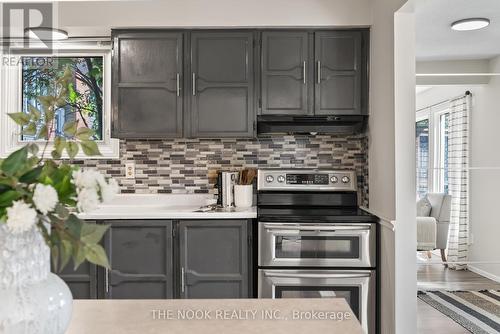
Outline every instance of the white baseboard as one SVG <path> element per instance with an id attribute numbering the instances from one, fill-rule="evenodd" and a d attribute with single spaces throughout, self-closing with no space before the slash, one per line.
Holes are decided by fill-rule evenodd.
<path id="1" fill-rule="evenodd" d="M 483 270 L 471 265 L 467 265 L 467 269 L 473 272 L 492 280 L 497 282 L 500 283 L 500 276 L 495 275 Z"/>

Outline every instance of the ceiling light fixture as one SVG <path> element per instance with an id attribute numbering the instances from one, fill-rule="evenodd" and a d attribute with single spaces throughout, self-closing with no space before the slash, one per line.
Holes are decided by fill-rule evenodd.
<path id="1" fill-rule="evenodd" d="M 36 27 L 32 28 L 25 28 L 25 36 L 31 39 L 38 39 L 44 41 L 55 41 L 64 40 L 68 39 L 68 34 L 66 31 L 54 28 L 48 27 Z"/>
<path id="2" fill-rule="evenodd" d="M 481 29 L 486 27 L 490 24 L 490 20 L 486 18 L 466 18 L 468 19 L 464 19 L 456 21 L 451 24 L 451 28 L 454 30 L 459 31 L 469 31 Z"/>

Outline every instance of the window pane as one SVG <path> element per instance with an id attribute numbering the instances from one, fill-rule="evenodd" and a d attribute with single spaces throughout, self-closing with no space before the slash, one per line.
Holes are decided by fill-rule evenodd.
<path id="1" fill-rule="evenodd" d="M 29 113 L 29 104 L 42 111 L 42 120 L 38 126 L 39 130 L 43 119 L 43 110 L 37 98 L 45 95 L 54 94 L 56 87 L 56 80 L 62 76 L 66 68 L 70 68 L 73 75 L 73 81 L 70 86 L 66 104 L 56 110 L 54 129 L 51 139 L 55 136 L 65 137 L 63 129 L 65 124 L 77 120 L 79 127 L 88 127 L 95 131 L 93 140 L 103 140 L 103 56 L 93 56 L 91 57 L 22 57 L 22 90 L 23 94 L 22 103 L 23 112 Z M 27 141 L 33 140 L 35 136 L 23 135 L 20 140 Z"/>
<path id="2" fill-rule="evenodd" d="M 423 197 L 428 191 L 428 184 L 429 162 L 429 120 L 427 119 L 416 122 L 416 161 L 417 165 L 416 172 L 416 183 L 417 193 L 419 197 Z"/>

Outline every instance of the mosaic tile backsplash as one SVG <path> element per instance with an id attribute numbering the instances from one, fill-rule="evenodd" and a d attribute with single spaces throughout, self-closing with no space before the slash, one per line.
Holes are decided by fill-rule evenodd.
<path id="1" fill-rule="evenodd" d="M 122 140 L 120 144 L 120 160 L 88 160 L 76 162 L 87 167 L 94 167 L 117 179 L 120 184 L 122 193 L 216 193 L 215 183 L 217 170 L 240 170 L 245 167 L 258 168 L 310 168 L 355 169 L 357 173 L 360 203 L 368 207 L 368 140 L 366 135 L 346 136 L 335 136 L 319 135 L 315 136 L 301 135 L 290 136 L 286 135 L 254 139 L 181 139 L 159 140 Z M 134 162 L 136 177 L 132 179 L 125 179 L 125 162 Z"/>

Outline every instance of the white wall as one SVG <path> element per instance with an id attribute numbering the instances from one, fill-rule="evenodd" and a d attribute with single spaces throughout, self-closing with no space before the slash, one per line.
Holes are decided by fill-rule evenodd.
<path id="1" fill-rule="evenodd" d="M 473 242 L 470 246 L 469 261 L 478 261 L 495 262 L 498 264 L 471 264 L 471 269 L 496 280 L 500 282 L 500 218 L 498 214 L 500 181 L 500 131 L 498 126 L 500 122 L 500 76 L 491 77 L 489 84 L 484 86 L 476 97 L 472 112 L 471 123 L 470 198 L 470 223 Z M 500 72 L 500 56 L 492 61 L 490 71 L 495 72 Z"/>
<path id="2" fill-rule="evenodd" d="M 500 77 L 490 77 L 489 84 L 481 85 L 470 85 L 438 86 L 417 95 L 417 109 L 425 107 L 462 94 L 467 90 L 472 91 L 472 107 L 470 123 L 470 216 L 470 237 L 469 262 L 496 262 L 499 264 L 483 264 L 473 263 L 469 265 L 470 269 L 488 277 L 500 281 L 500 221 L 497 212 L 500 184 L 500 151 L 497 147 L 500 143 L 500 132 L 497 127 L 500 122 Z M 490 70 L 498 72 L 500 68 L 500 57 L 492 61 Z"/>
<path id="3" fill-rule="evenodd" d="M 81 1 L 71 2 L 67 1 L 59 4 L 58 13 L 60 27 L 68 30 L 71 36 L 109 36 L 111 28 L 128 27 L 232 27 L 262 26 L 369 26 L 371 22 L 371 0 L 275 0 L 155 0 L 135 1 L 101 1 L 93 2 Z"/>
<path id="4" fill-rule="evenodd" d="M 396 154 L 401 154 L 400 148 L 396 149 L 396 133 L 413 133 L 406 128 L 413 128 L 414 124 L 406 118 L 414 116 L 414 84 L 415 80 L 414 45 L 414 23 L 411 11 L 402 14 L 395 20 L 394 14 L 405 4 L 406 0 L 373 0 L 373 23 L 371 35 L 370 109 L 369 130 L 370 136 L 369 163 L 370 208 L 379 215 L 384 222 L 381 226 L 382 253 L 381 264 L 381 310 L 382 334 L 398 333 L 411 334 L 416 332 L 416 283 L 415 258 L 412 244 L 416 242 L 415 235 L 412 231 L 415 227 L 414 216 L 405 220 L 404 213 L 408 200 L 408 194 L 412 192 L 411 182 L 412 178 L 404 178 L 405 174 L 415 169 L 407 169 L 402 165 L 396 166 Z M 396 206 L 396 192 L 399 188 L 401 197 Z M 402 138 L 402 144 L 408 142 L 408 138 Z M 388 228 L 396 220 L 394 229 Z M 405 146 L 403 154 L 410 152 Z M 400 176 L 396 178 L 397 166 Z M 406 157 L 398 156 L 406 161 Z M 414 208 L 414 198 L 411 202 Z M 408 259 L 409 253 L 412 258 Z"/>

